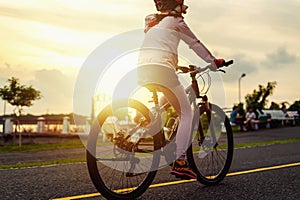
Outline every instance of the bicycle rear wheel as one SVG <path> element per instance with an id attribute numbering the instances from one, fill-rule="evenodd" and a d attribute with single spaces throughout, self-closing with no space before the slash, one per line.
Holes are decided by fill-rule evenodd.
<path id="1" fill-rule="evenodd" d="M 198 175 L 198 181 L 203 184 L 208 185 L 213 185 L 217 184 L 224 179 L 229 170 L 232 161 L 233 153 L 233 139 L 232 130 L 228 118 L 220 107 L 210 104 L 210 111 L 204 112 L 200 111 L 200 119 L 199 128 L 203 129 L 193 134 L 192 143 L 187 151 L 187 155 L 188 161 L 191 166 Z"/>
<path id="2" fill-rule="evenodd" d="M 145 136 L 137 144 L 135 140 L 145 127 L 145 124 L 150 123 L 149 110 L 141 103 L 135 100 L 123 100 L 115 103 L 114 110 L 111 105 L 104 108 L 98 116 L 91 129 L 87 145 L 87 162 L 89 174 L 95 187 L 105 198 L 112 199 L 134 199 L 143 194 L 152 182 L 156 174 L 160 155 L 155 152 L 153 136 Z"/>

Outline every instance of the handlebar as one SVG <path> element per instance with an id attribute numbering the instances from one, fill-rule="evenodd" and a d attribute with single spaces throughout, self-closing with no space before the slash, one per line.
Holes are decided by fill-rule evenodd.
<path id="1" fill-rule="evenodd" d="M 228 60 L 230 61 L 224 61 L 222 64 L 222 68 L 224 66 L 228 67 L 230 65 L 234 63 L 234 61 L 232 60 Z"/>
<path id="2" fill-rule="evenodd" d="M 201 68 L 202 67 L 197 67 L 193 65 L 189 65 L 189 67 L 181 66 L 176 67 L 182 72 L 180 73 L 200 73 L 204 71 L 206 71 L 206 70 L 211 68 L 211 64 L 210 64 L 206 66 Z M 230 61 L 224 61 L 218 69 L 218 70 L 215 71 L 218 71 L 226 73 L 224 72 L 226 71 L 219 69 L 220 68 L 225 66 L 226 67 L 227 67 L 235 62 L 232 60 L 228 60 Z"/>

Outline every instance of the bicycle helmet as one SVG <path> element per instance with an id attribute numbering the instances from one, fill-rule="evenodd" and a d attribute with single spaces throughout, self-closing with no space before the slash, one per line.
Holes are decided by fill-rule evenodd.
<path id="1" fill-rule="evenodd" d="M 154 0 L 156 7 L 157 11 L 164 12 L 175 12 L 179 14 L 184 13 L 186 13 L 186 10 L 188 7 L 184 5 L 184 0 Z"/>

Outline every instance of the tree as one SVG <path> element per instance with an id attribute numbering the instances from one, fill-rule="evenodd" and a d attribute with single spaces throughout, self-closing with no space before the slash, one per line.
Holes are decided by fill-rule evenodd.
<path id="1" fill-rule="evenodd" d="M 21 85 L 18 78 L 13 77 L 7 80 L 9 84 L 4 86 L 5 87 L 0 88 L 0 96 L 3 100 L 8 102 L 10 104 L 15 107 L 14 112 L 18 117 L 22 114 L 23 108 L 24 106 L 29 107 L 33 105 L 33 101 L 37 100 L 41 98 L 41 92 L 35 89 L 30 85 L 30 86 Z"/>
<path id="2" fill-rule="evenodd" d="M 0 97 L 5 101 L 6 101 L 10 104 L 15 107 L 14 112 L 16 114 L 17 118 L 17 126 L 19 129 L 20 125 L 20 121 L 19 118 L 22 114 L 23 108 L 24 106 L 29 107 L 33 105 L 33 101 L 41 98 L 41 92 L 37 90 L 30 86 L 21 85 L 18 78 L 13 77 L 7 80 L 9 84 L 4 86 L 5 87 L 0 88 Z M 19 133 L 19 146 L 21 146 L 22 139 L 21 137 L 21 133 Z"/>
<path id="3" fill-rule="evenodd" d="M 277 84 L 277 82 L 273 81 L 275 82 L 268 82 L 266 87 L 262 86 L 264 85 L 259 85 L 259 86 L 258 90 L 254 89 L 252 94 L 247 94 L 245 98 L 246 103 L 247 107 L 252 107 L 255 109 L 261 110 L 264 109 L 268 101 L 267 99 L 268 97 L 269 96 L 273 94 L 273 90 L 274 90 Z"/>
<path id="4" fill-rule="evenodd" d="M 299 101 L 295 101 L 288 109 L 290 111 L 296 111 L 300 112 L 300 99 Z"/>
<path id="5" fill-rule="evenodd" d="M 270 108 L 268 109 L 273 110 L 280 110 L 280 105 L 274 102 L 271 102 Z"/>

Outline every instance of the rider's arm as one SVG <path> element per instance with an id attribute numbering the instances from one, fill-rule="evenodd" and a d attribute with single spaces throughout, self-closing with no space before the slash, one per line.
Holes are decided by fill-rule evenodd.
<path id="1" fill-rule="evenodd" d="M 182 40 L 200 57 L 205 61 L 208 63 L 210 63 L 214 64 L 215 57 L 212 54 L 206 47 L 194 34 L 187 25 L 181 17 L 178 22 L 178 28 L 181 35 L 180 35 Z"/>

